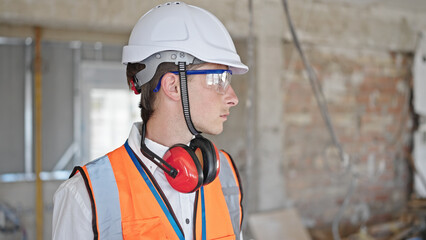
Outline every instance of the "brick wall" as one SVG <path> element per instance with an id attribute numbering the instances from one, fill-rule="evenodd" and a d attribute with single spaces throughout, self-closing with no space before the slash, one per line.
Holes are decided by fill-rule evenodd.
<path id="1" fill-rule="evenodd" d="M 411 119 L 409 109 L 411 54 L 321 46 L 305 45 L 305 52 L 317 74 L 327 101 L 329 112 L 337 134 L 352 164 L 352 168 L 359 176 L 359 181 L 348 207 L 344 212 L 342 224 L 359 225 L 368 221 L 381 219 L 397 214 L 405 204 L 409 178 L 404 147 L 409 144 Z M 285 152 L 284 163 L 287 197 L 299 211 L 308 227 L 317 227 L 327 225 L 331 223 L 343 201 L 349 186 L 350 174 L 345 172 L 319 110 L 303 65 L 292 44 L 284 43 L 285 64 L 283 71 L 282 86 L 284 93 L 284 114 L 283 118 L 285 126 L 284 146 Z"/>

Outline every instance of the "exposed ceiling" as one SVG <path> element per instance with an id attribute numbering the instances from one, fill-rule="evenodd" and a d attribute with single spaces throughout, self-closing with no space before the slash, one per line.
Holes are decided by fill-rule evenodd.
<path id="1" fill-rule="evenodd" d="M 424 12 L 426 15 L 426 1 L 424 0 L 323 0 L 321 1 L 336 2 L 345 2 L 356 5 L 373 5 L 382 6 L 387 8 L 403 10 L 411 11 L 416 12 Z"/>
<path id="2" fill-rule="evenodd" d="M 379 3 L 388 6 L 391 8 L 405 9 L 410 11 L 414 11 L 423 12 L 426 14 L 426 1 L 424 0 L 383 0 Z"/>

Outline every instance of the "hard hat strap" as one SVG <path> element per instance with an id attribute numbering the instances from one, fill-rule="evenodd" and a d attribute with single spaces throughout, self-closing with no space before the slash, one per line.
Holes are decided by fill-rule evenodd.
<path id="1" fill-rule="evenodd" d="M 201 133 L 202 132 L 197 131 L 195 127 L 192 122 L 191 117 L 189 103 L 188 91 L 187 82 L 186 67 L 186 63 L 184 62 L 178 62 L 179 74 L 180 81 L 181 99 L 183 110 L 184 117 L 188 128 L 193 135 L 197 135 Z"/>

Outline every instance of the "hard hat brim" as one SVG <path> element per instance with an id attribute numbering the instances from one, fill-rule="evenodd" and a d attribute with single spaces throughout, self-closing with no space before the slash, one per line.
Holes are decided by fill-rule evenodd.
<path id="1" fill-rule="evenodd" d="M 214 54 L 217 56 L 224 56 L 220 59 L 209 58 L 205 56 L 201 56 L 200 54 L 192 53 L 191 50 L 179 48 L 180 47 L 176 46 L 172 49 L 168 50 L 172 50 L 185 52 L 192 55 L 197 55 L 197 58 L 205 62 L 211 63 L 220 64 L 227 66 L 232 70 L 234 74 L 238 75 L 247 73 L 249 69 L 246 65 L 242 63 L 239 56 L 233 52 L 223 50 L 219 53 Z M 131 45 L 133 46 L 128 45 L 123 47 L 123 55 L 122 62 L 123 64 L 132 63 L 136 63 L 141 62 L 153 54 L 160 52 L 165 51 L 165 46 L 153 46 L 155 45 L 144 46 L 138 45 L 140 46 Z"/>

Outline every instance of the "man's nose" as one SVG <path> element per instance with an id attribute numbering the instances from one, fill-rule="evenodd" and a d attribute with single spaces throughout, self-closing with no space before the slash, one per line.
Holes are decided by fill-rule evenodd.
<path id="1" fill-rule="evenodd" d="M 229 86 L 225 94 L 226 94 L 225 100 L 227 105 L 234 106 L 236 106 L 238 103 L 238 98 L 235 92 L 232 87 L 233 86 Z"/>

